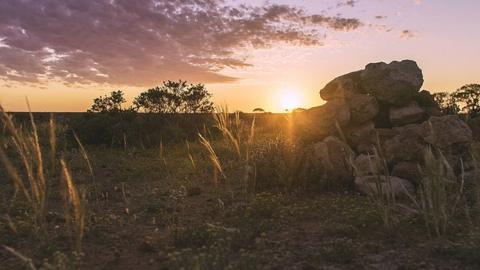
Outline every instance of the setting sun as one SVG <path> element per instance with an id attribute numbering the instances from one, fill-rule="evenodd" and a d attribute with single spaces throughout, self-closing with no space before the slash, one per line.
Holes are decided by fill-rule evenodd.
<path id="1" fill-rule="evenodd" d="M 300 95 L 299 91 L 293 90 L 285 90 L 279 93 L 279 99 L 280 109 L 283 111 L 291 111 L 296 108 L 301 107 L 301 103 L 302 104 Z"/>

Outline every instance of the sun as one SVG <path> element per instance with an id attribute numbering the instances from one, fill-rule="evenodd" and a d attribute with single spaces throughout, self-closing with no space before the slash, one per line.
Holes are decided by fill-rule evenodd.
<path id="1" fill-rule="evenodd" d="M 279 99 L 280 109 L 284 111 L 292 111 L 292 110 L 301 106 L 301 98 L 298 91 L 291 89 L 293 90 L 285 90 L 280 92 Z"/>

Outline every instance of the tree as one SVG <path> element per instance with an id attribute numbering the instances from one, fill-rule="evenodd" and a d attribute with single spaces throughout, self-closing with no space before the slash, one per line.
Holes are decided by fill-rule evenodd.
<path id="1" fill-rule="evenodd" d="M 169 112 L 168 100 L 166 92 L 162 89 L 158 87 L 150 89 L 145 92 L 141 93 L 133 102 L 134 105 L 137 109 L 142 108 L 147 112 L 156 113 L 165 113 Z"/>
<path id="2" fill-rule="evenodd" d="M 190 113 L 209 113 L 213 111 L 213 102 L 209 101 L 212 95 L 208 92 L 203 84 L 198 84 L 194 85 L 192 84 L 182 93 L 181 97 L 183 102 L 183 112 Z"/>
<path id="3" fill-rule="evenodd" d="M 188 85 L 186 81 L 179 80 L 178 82 L 170 81 L 164 82 L 162 86 L 150 89 L 142 93 L 134 100 L 134 104 L 138 109 L 143 108 L 146 112 L 157 113 L 175 113 L 179 112 L 192 113 L 204 113 L 213 111 L 213 104 L 210 100 L 212 95 L 208 92 L 203 84 L 192 84 Z"/>
<path id="4" fill-rule="evenodd" d="M 262 108 L 256 108 L 252 111 L 254 112 L 261 113 L 265 113 L 265 110 Z"/>
<path id="5" fill-rule="evenodd" d="M 452 96 L 457 104 L 459 103 L 463 105 L 461 109 L 465 112 L 471 117 L 476 116 L 480 114 L 480 84 L 468 84 L 463 86 L 454 92 Z"/>
<path id="6" fill-rule="evenodd" d="M 437 92 L 432 95 L 436 104 L 438 105 L 440 109 L 443 114 L 457 114 L 461 110 L 460 109 L 456 102 L 454 97 L 448 93 L 446 92 Z"/>
<path id="7" fill-rule="evenodd" d="M 117 112 L 122 111 L 122 104 L 126 102 L 123 91 L 119 90 L 110 93 L 110 96 L 107 95 L 98 97 L 94 99 L 93 104 L 89 110 L 86 111 L 90 112 Z"/>

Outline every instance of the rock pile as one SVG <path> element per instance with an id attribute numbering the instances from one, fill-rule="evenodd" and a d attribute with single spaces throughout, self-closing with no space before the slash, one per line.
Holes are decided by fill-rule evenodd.
<path id="1" fill-rule="evenodd" d="M 325 86 L 320 92 L 321 98 L 325 100 L 325 104 L 293 115 L 297 137 L 313 144 L 313 154 L 316 166 L 323 172 L 323 176 L 332 180 L 355 184 L 360 191 L 371 190 L 372 181 L 380 176 L 384 178 L 388 174 L 394 190 L 399 193 L 406 189 L 412 191 L 422 176 L 418 168 L 423 163 L 425 148 L 430 147 L 441 150 L 458 172 L 460 159 L 468 159 L 467 147 L 472 140 L 472 132 L 466 124 L 456 116 L 442 116 L 431 94 L 427 90 L 420 91 L 423 81 L 423 73 L 414 61 L 405 60 L 388 64 L 382 62 L 369 64 L 362 70 L 346 74 L 336 78 Z M 372 159 L 379 158 L 377 153 L 381 153 L 385 161 L 377 162 Z M 377 163 L 385 166 L 371 166 Z"/>

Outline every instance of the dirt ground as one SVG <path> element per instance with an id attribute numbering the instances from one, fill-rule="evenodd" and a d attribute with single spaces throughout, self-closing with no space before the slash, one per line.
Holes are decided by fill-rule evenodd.
<path id="1" fill-rule="evenodd" d="M 87 225 L 81 254 L 71 252 L 69 237 L 62 229 L 65 225 L 60 204 L 47 214 L 47 221 L 50 229 L 47 240 L 31 236 L 24 208 L 19 200 L 12 205 L 8 179 L 2 180 L 2 220 L 0 224 L 0 243 L 13 248 L 33 261 L 36 267 L 40 269 L 306 269 L 480 269 L 480 230 L 473 225 L 453 224 L 449 234 L 440 238 L 429 237 L 421 220 L 412 215 L 401 214 L 390 232 L 385 229 L 376 206 L 369 198 L 353 192 L 320 192 L 307 190 L 247 192 L 242 188 L 240 176 L 235 177 L 235 163 L 225 165 L 227 172 L 231 177 L 214 185 L 209 161 L 199 145 L 192 144 L 191 152 L 195 165 L 190 161 L 185 144 L 165 146 L 164 154 L 159 155 L 158 149 L 143 150 L 101 149 L 88 149 L 94 168 L 94 178 L 89 176 L 79 153 L 72 150 L 68 160 L 78 185 L 88 192 Z M 2 249 L 0 253 L 0 269 L 30 269 L 19 258 Z M 14 231 L 7 221 L 7 216 L 15 220 Z"/>

